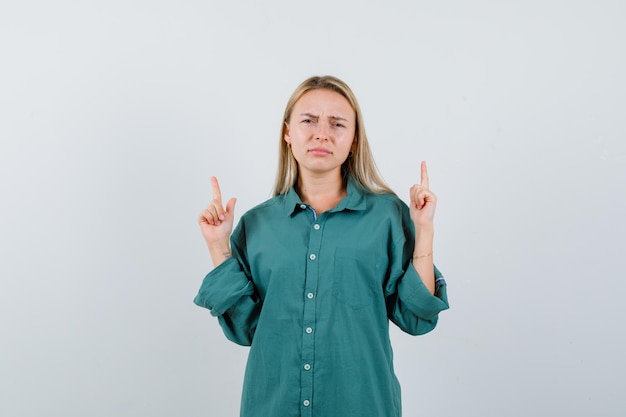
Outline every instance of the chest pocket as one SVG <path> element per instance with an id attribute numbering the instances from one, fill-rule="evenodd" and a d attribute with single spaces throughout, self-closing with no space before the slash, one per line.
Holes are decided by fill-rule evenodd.
<path id="1" fill-rule="evenodd" d="M 377 261 L 377 254 L 367 253 L 349 248 L 337 248 L 335 254 L 334 262 L 333 295 L 340 302 L 354 309 L 360 309 L 369 306 L 379 297 L 383 295 L 382 287 L 383 279 L 380 270 L 380 266 Z"/>

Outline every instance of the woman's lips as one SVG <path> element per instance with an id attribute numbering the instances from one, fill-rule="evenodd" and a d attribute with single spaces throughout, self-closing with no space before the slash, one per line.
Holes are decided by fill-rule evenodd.
<path id="1" fill-rule="evenodd" d="M 310 149 L 309 150 L 308 152 L 313 154 L 314 155 L 319 156 L 323 156 L 332 154 L 333 153 L 329 150 L 324 148 L 318 147 Z"/>

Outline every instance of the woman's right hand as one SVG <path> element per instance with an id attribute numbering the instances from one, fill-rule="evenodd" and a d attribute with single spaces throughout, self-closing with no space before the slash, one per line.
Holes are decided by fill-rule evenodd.
<path id="1" fill-rule="evenodd" d="M 218 181 L 216 177 L 211 177 L 212 189 L 212 199 L 208 207 L 201 212 L 199 216 L 198 221 L 202 233 L 213 258 L 214 251 L 223 254 L 226 258 L 230 256 L 230 247 L 229 240 L 233 229 L 234 217 L 234 211 L 236 199 L 232 198 L 227 202 L 226 207 L 223 206 L 221 193 Z"/>

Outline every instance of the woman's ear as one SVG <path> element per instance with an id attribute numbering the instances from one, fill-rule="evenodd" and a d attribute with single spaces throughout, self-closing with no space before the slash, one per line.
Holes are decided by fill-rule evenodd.
<path id="1" fill-rule="evenodd" d="M 287 144 L 289 144 L 291 143 L 291 139 L 290 135 L 289 126 L 287 122 L 284 122 L 285 125 L 284 130 L 284 136 L 283 138 Z"/>

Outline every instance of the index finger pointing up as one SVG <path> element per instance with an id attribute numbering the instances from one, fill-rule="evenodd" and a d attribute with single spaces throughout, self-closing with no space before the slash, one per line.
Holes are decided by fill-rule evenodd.
<path id="1" fill-rule="evenodd" d="M 218 201 L 221 203 L 222 198 L 221 193 L 221 192 L 217 178 L 213 175 L 211 178 L 212 187 L 213 199 Z"/>
<path id="2" fill-rule="evenodd" d="M 421 166 L 421 186 L 427 189 L 429 189 L 429 179 L 427 170 L 427 166 L 425 161 L 422 161 Z"/>

